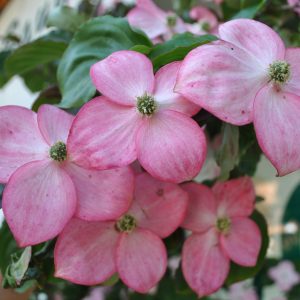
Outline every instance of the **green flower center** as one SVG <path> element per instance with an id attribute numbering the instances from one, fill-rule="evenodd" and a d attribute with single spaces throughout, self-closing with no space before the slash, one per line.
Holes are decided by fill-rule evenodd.
<path id="1" fill-rule="evenodd" d="M 139 112 L 143 115 L 150 116 L 156 111 L 157 107 L 157 105 L 153 96 L 146 93 L 143 96 L 139 97 L 137 97 L 137 108 Z"/>
<path id="2" fill-rule="evenodd" d="M 210 31 L 211 27 L 210 29 L 210 24 L 207 22 L 202 22 L 204 23 L 200 24 L 202 30 L 203 29 L 204 31 L 208 31 L 206 32 Z"/>
<path id="3" fill-rule="evenodd" d="M 115 226 L 117 230 L 117 231 L 122 232 L 130 233 L 131 232 L 137 227 L 137 223 L 135 218 L 133 216 L 125 214 L 121 219 L 120 219 L 116 222 Z"/>
<path id="4" fill-rule="evenodd" d="M 290 75 L 290 64 L 286 63 L 288 62 L 278 60 L 269 65 L 269 67 L 268 71 L 270 80 L 271 80 L 278 84 L 283 84 L 289 79 Z"/>
<path id="5" fill-rule="evenodd" d="M 177 19 L 176 15 L 170 15 L 168 16 L 167 17 L 167 23 L 168 27 L 172 28 L 176 26 L 177 20 Z"/>
<path id="6" fill-rule="evenodd" d="M 231 226 L 231 222 L 229 218 L 225 217 L 223 218 L 219 218 L 216 223 L 216 227 L 218 231 L 224 234 L 228 234 L 230 230 Z"/>
<path id="7" fill-rule="evenodd" d="M 66 144 L 60 141 L 56 143 L 50 148 L 49 154 L 52 159 L 56 161 L 61 162 L 65 160 L 66 160 L 67 156 L 67 151 Z"/>

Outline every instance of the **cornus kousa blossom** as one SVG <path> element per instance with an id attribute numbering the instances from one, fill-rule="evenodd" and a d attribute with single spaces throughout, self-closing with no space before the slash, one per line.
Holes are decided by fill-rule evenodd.
<path id="1" fill-rule="evenodd" d="M 197 7 L 192 8 L 190 12 L 190 18 L 196 21 L 196 23 L 192 24 L 186 24 L 188 31 L 189 31 L 195 34 L 204 34 L 208 32 L 213 32 L 216 28 L 218 25 L 218 21 L 216 17 L 210 10 L 205 7 L 199 6 L 195 6 Z"/>
<path id="2" fill-rule="evenodd" d="M 64 227 L 74 214 L 78 217 L 88 220 L 106 220 L 118 217 L 128 209 L 134 188 L 134 175 L 129 167 L 103 171 L 88 170 L 78 166 L 72 156 L 72 150 L 69 149 L 67 140 L 73 116 L 53 106 L 43 104 L 37 114 L 27 109 L 16 106 L 5 106 L 0 108 L 0 135 L 2 141 L 0 145 L 0 183 L 7 183 L 3 195 L 3 209 L 6 220 L 19 245 L 23 247 L 40 243 L 55 237 Z"/>
<path id="3" fill-rule="evenodd" d="M 215 184 L 212 189 L 200 184 L 194 183 L 188 183 L 182 186 L 189 193 L 189 201 L 187 215 L 182 227 L 192 231 L 192 235 L 185 241 L 182 256 L 182 266 L 184 276 L 190 286 L 200 297 L 211 294 L 222 286 L 228 274 L 231 260 L 236 263 L 243 266 L 255 266 L 261 245 L 261 237 L 259 227 L 248 217 L 252 214 L 254 207 L 255 195 L 252 183 L 249 178 L 246 177 Z"/>
<path id="4" fill-rule="evenodd" d="M 300 168 L 300 85 L 300 48 L 290 48 L 286 49 L 282 40 L 271 28 L 259 22 L 245 19 L 241 19 L 228 22 L 219 27 L 219 35 L 221 40 L 211 44 L 199 47 L 189 53 L 185 59 L 180 70 L 175 91 L 199 105 L 226 122 L 238 125 L 242 125 L 254 122 L 255 129 L 258 141 L 263 151 L 276 168 L 280 176 L 287 174 Z"/>
<path id="5" fill-rule="evenodd" d="M 182 33 L 186 31 L 186 27 L 184 22 L 175 13 L 171 12 L 166 12 L 162 10 L 154 4 L 152 0 L 136 0 L 136 6 L 127 14 L 128 21 L 130 25 L 138 28 L 144 31 L 150 39 L 154 39 L 162 36 L 165 40 L 171 38 L 173 34 L 178 33 Z"/>
<path id="6" fill-rule="evenodd" d="M 161 239 L 171 234 L 182 222 L 186 212 L 188 194 L 175 184 L 161 182 L 144 173 L 136 176 L 136 185 L 132 204 L 129 210 L 121 217 L 112 221 L 102 222 L 88 222 L 73 218 L 59 237 L 55 249 L 55 258 L 56 276 L 78 284 L 93 285 L 103 282 L 110 278 L 113 274 L 117 273 L 126 285 L 138 292 L 145 293 L 155 286 L 165 273 L 167 265 L 167 255 L 165 247 Z"/>
<path id="7" fill-rule="evenodd" d="M 287 3 L 288 1 L 288 5 L 294 9 L 294 11 L 300 15 L 300 0 L 288 0 Z"/>
<path id="8" fill-rule="evenodd" d="M 271 279 L 272 278 L 273 279 L 280 289 L 282 291 L 286 292 L 292 289 L 292 287 L 300 283 L 300 274 L 296 271 L 294 266 L 292 262 L 288 261 L 282 261 L 276 266 L 272 268 L 270 268 L 268 273 Z"/>
<path id="9" fill-rule="evenodd" d="M 176 183 L 191 179 L 198 174 L 204 161 L 206 152 L 206 142 L 202 129 L 189 117 L 199 111 L 199 107 L 177 94 L 173 93 L 177 72 L 180 66 L 180 62 L 174 62 L 163 67 L 154 75 L 151 61 L 144 55 L 133 51 L 118 51 L 92 66 L 91 71 L 92 81 L 103 96 L 96 98 L 84 105 L 74 120 L 69 139 L 69 145 L 75 160 L 85 167 L 102 169 L 127 165 L 138 158 L 141 165 L 153 176 L 159 179 Z"/>

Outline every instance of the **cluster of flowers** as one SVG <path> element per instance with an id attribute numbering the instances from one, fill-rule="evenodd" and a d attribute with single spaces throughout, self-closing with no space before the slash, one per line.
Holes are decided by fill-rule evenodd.
<path id="1" fill-rule="evenodd" d="M 183 97 L 205 109 L 222 120 L 238 126 L 254 123 L 258 141 L 264 153 L 276 168 L 279 176 L 283 176 L 300 168 L 300 147 L 298 125 L 299 121 L 300 73 L 300 48 L 286 48 L 283 42 L 276 32 L 267 26 L 259 22 L 243 19 L 232 21 L 219 25 L 215 16 L 208 9 L 201 7 L 196 7 L 190 11 L 191 18 L 196 19 L 202 24 L 208 24 L 213 31 L 217 31 L 218 41 L 195 49 L 185 58 L 179 72 L 174 90 Z M 173 14 L 174 18 L 174 27 L 167 23 L 171 13 L 167 13 L 155 6 L 151 0 L 137 0 L 137 5 L 128 14 L 128 23 L 145 31 L 149 37 L 155 41 L 163 37 L 166 38 L 175 33 L 187 31 L 196 32 L 188 29 L 191 24 L 186 24 Z M 291 1 L 290 5 L 298 6 L 297 1 Z"/>
<path id="2" fill-rule="evenodd" d="M 127 16 L 128 20 L 131 25 L 144 31 L 148 36 L 151 39 L 156 43 L 170 39 L 173 35 L 177 33 L 190 32 L 194 34 L 201 35 L 209 32 L 216 33 L 218 22 L 217 18 L 214 13 L 207 8 L 202 6 L 197 6 L 191 9 L 189 14 L 190 18 L 195 23 L 186 23 L 172 11 L 166 12 L 158 7 L 150 0 L 137 0 L 134 8 L 130 10 Z"/>
<path id="3" fill-rule="evenodd" d="M 56 275 L 76 283 L 90 285 L 101 283 L 117 273 L 127 286 L 141 293 L 148 292 L 162 277 L 167 267 L 167 251 L 162 241 L 180 226 L 192 232 L 183 246 L 182 269 L 188 284 L 201 296 L 210 294 L 221 287 L 228 275 L 230 260 L 243 266 L 255 266 L 261 244 L 260 232 L 256 224 L 249 218 L 254 208 L 255 195 L 252 183 L 247 177 L 216 184 L 212 189 L 193 182 L 178 184 L 191 180 L 199 173 L 206 156 L 206 140 L 202 129 L 191 117 L 203 107 L 222 120 L 239 126 L 253 122 L 259 143 L 281 176 L 300 168 L 299 118 L 300 108 L 300 49 L 286 49 L 280 38 L 272 29 L 261 23 L 249 20 L 234 20 L 219 27 L 219 41 L 197 48 L 189 53 L 183 62 L 174 62 L 162 67 L 154 76 L 152 63 L 145 55 L 132 51 L 117 51 L 91 67 L 91 79 L 101 95 L 85 104 L 75 117 L 57 108 L 47 105 L 41 106 L 37 114 L 21 107 L 9 106 L 0 108 L 0 182 L 7 183 L 3 196 L 3 208 L 6 219 L 19 245 L 23 247 L 40 243 L 58 236 L 55 251 Z M 137 160 L 146 172 L 134 170 L 129 165 Z M 150 1 L 140 1 L 148 5 Z"/>
<path id="4" fill-rule="evenodd" d="M 82 167 L 83 153 L 78 160 L 78 153 L 84 151 L 85 143 L 80 150 L 73 146 L 73 140 L 85 133 L 81 130 L 77 131 L 76 125 L 86 107 L 75 118 L 67 113 L 53 106 L 42 105 L 37 114 L 29 110 L 15 106 L 0 107 L 0 132 L 3 139 L 0 148 L 0 182 L 7 182 L 3 197 L 3 208 L 6 219 L 19 245 L 24 246 L 37 244 L 59 235 L 55 249 L 56 276 L 69 280 L 75 283 L 89 285 L 99 284 L 117 273 L 126 285 L 141 293 L 147 292 L 161 279 L 167 268 L 167 252 L 162 240 L 181 226 L 193 232 L 184 245 L 182 257 L 183 272 L 190 286 L 200 295 L 209 294 L 221 287 L 228 275 L 230 259 L 244 266 L 255 266 L 261 244 L 260 231 L 255 223 L 248 218 L 254 209 L 255 195 L 251 180 L 246 177 L 216 184 L 212 189 L 200 184 L 190 182 L 182 185 L 160 181 L 143 172 L 128 166 L 104 170 Z M 99 135 L 92 130 L 88 119 L 84 127 L 93 134 L 92 142 L 97 142 Z M 91 103 L 101 104 L 103 100 L 95 99 Z M 95 111 L 88 111 L 101 120 Z M 92 158 L 93 154 L 86 153 L 86 158 Z M 100 148 L 94 148 L 104 153 Z"/>

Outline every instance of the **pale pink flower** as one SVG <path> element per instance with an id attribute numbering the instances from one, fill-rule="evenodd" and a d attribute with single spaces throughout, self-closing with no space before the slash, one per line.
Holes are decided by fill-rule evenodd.
<path id="1" fill-rule="evenodd" d="M 91 67 L 91 76 L 95 86 L 103 95 L 92 100 L 85 104 L 76 117 L 72 127 L 69 140 L 71 149 L 76 161 L 88 168 L 97 168 L 102 169 L 127 165 L 138 159 L 143 168 L 156 178 L 172 182 L 180 182 L 191 179 L 198 174 L 204 161 L 206 152 L 206 142 L 202 129 L 189 117 L 199 111 L 199 107 L 179 95 L 174 93 L 173 90 L 180 62 L 174 62 L 163 67 L 154 76 L 152 63 L 145 55 L 132 51 L 117 51 Z"/>
<path id="2" fill-rule="evenodd" d="M 56 276 L 66 279 L 77 284 L 94 285 L 105 281 L 116 273 L 127 286 L 141 293 L 146 293 L 157 284 L 164 274 L 167 266 L 167 252 L 162 240 L 176 230 L 183 220 L 186 212 L 188 196 L 178 185 L 158 181 L 145 173 L 136 176 L 136 186 L 132 204 L 130 208 L 121 218 L 106 222 L 88 222 L 73 218 L 59 237 L 55 249 L 55 258 Z"/>
<path id="3" fill-rule="evenodd" d="M 211 189 L 201 184 L 193 183 L 189 183 L 182 185 L 189 195 L 189 204 L 186 218 L 182 226 L 187 229 L 192 231 L 192 235 L 184 242 L 182 257 L 182 266 L 184 277 L 189 285 L 200 297 L 211 294 L 219 289 L 225 281 L 229 271 L 230 260 L 242 266 L 255 266 L 261 245 L 261 237 L 259 228 L 249 217 L 253 211 L 255 203 L 255 194 L 253 184 L 249 178 L 246 177 L 218 183 Z"/>
<path id="4" fill-rule="evenodd" d="M 40 243 L 53 238 L 60 233 L 63 228 L 73 215 L 88 220 L 105 220 L 118 217 L 128 209 L 133 192 L 134 184 L 134 175 L 128 167 L 124 168 L 104 171 L 88 170 L 77 165 L 68 146 L 67 140 L 73 116 L 53 106 L 43 104 L 37 114 L 30 110 L 16 106 L 5 106 L 0 108 L 0 183 L 7 183 L 3 196 L 3 209 L 5 217 L 19 245 L 23 247 Z"/>
<path id="5" fill-rule="evenodd" d="M 254 287 L 251 285 L 247 281 L 245 282 L 239 282 L 234 284 L 229 287 L 228 295 L 230 300 L 257 300 L 259 299 Z"/>
<path id="6" fill-rule="evenodd" d="M 292 7 L 294 11 L 300 15 L 300 0 L 288 0 L 288 3 L 290 7 Z"/>
<path id="7" fill-rule="evenodd" d="M 131 26 L 136 27 L 140 29 L 145 32 L 150 39 L 154 39 L 158 37 L 163 36 L 166 40 L 172 37 L 173 34 L 178 33 L 182 33 L 186 31 L 186 26 L 182 19 L 172 12 L 166 12 L 161 9 L 154 4 L 152 0 L 137 0 L 136 5 L 127 15 L 128 20 Z"/>
<path id="8" fill-rule="evenodd" d="M 190 18 L 196 21 L 196 23 L 192 24 L 186 24 L 188 31 L 189 31 L 195 34 L 204 34 L 208 32 L 213 32 L 216 28 L 218 25 L 218 21 L 215 15 L 208 8 L 200 6 L 195 6 L 197 7 L 192 8 L 190 12 Z"/>
<path id="9" fill-rule="evenodd" d="M 88 295 L 84 298 L 81 300 L 104 300 L 107 298 L 105 297 L 110 288 L 108 287 L 97 287 L 95 288 L 91 288 L 91 289 Z"/>
<path id="10" fill-rule="evenodd" d="M 207 110 L 224 121 L 237 125 L 242 125 L 254 122 L 255 129 L 258 141 L 263 151 L 276 168 L 280 176 L 287 174 L 296 170 L 300 167 L 300 82 L 300 48 L 290 48 L 286 49 L 282 40 L 271 28 L 257 21 L 244 19 L 240 19 L 227 22 L 219 27 L 220 41 L 199 47 L 189 53 L 182 64 L 175 89 L 179 93 Z"/>
<path id="11" fill-rule="evenodd" d="M 294 265 L 289 261 L 281 261 L 276 267 L 270 268 L 269 272 L 268 273 L 270 277 L 271 278 L 275 281 L 276 285 L 284 292 L 288 292 L 293 286 L 300 283 L 300 276 L 298 272 L 296 272 Z"/>

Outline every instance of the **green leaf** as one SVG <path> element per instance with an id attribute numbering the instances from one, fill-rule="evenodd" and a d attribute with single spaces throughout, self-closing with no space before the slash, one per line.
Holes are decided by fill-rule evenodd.
<path id="1" fill-rule="evenodd" d="M 263 7 L 265 5 L 266 1 L 260 1 L 260 3 L 256 5 L 248 7 L 245 8 L 241 10 L 236 14 L 231 18 L 233 19 L 246 18 L 253 19 L 257 14 Z"/>
<path id="2" fill-rule="evenodd" d="M 226 180 L 229 178 L 230 172 L 235 166 L 238 162 L 239 158 L 239 128 L 227 123 L 223 123 L 221 131 L 222 139 L 222 143 L 220 148 L 217 154 L 217 163 L 221 168 L 220 180 Z"/>
<path id="3" fill-rule="evenodd" d="M 103 286 L 112 286 L 116 284 L 119 280 L 119 277 L 117 273 L 116 273 L 113 275 L 108 279 L 102 283 L 100 284 Z"/>
<path id="4" fill-rule="evenodd" d="M 179 61 L 183 59 L 191 50 L 201 45 L 217 40 L 217 37 L 211 35 L 207 35 L 197 36 L 190 33 L 179 34 L 175 35 L 172 39 L 162 44 L 159 44 L 153 47 L 153 50 L 150 52 L 149 57 L 152 60 L 155 70 L 171 62 L 175 61 Z"/>
<path id="5" fill-rule="evenodd" d="M 14 287 L 20 286 L 26 272 L 27 272 L 31 258 L 31 255 L 32 251 L 31 247 L 26 247 L 20 256 L 17 255 L 19 254 L 13 254 L 11 257 L 11 264 L 7 267 L 4 279 L 8 282 L 9 286 Z"/>
<path id="6" fill-rule="evenodd" d="M 8 58 L 11 53 L 11 51 L 2 51 L 4 52 L 0 52 L 0 88 L 2 87 L 8 82 L 9 78 L 6 73 L 5 68 L 5 62 L 7 58 Z"/>
<path id="7" fill-rule="evenodd" d="M 295 229 L 290 232 L 282 232 L 282 250 L 284 259 L 287 259 L 295 261 L 300 262 L 300 229 L 299 231 L 300 225 L 300 212 L 299 205 L 300 189 L 300 185 L 298 185 L 293 192 L 290 197 L 287 204 L 283 216 L 282 221 L 283 227 L 287 224 L 291 225 Z"/>
<path id="8" fill-rule="evenodd" d="M 130 49 L 137 45 L 143 45 L 149 47 L 153 45 L 144 34 L 131 28 L 126 20 L 122 18 L 114 18 L 110 16 L 104 16 L 93 19 L 82 25 L 74 37 L 66 51 L 59 65 L 57 77 L 63 98 L 60 106 L 64 108 L 79 107 L 91 98 L 95 93 L 95 88 L 91 82 L 89 74 L 90 68 L 93 64 L 114 52 L 119 50 Z"/>
<path id="9" fill-rule="evenodd" d="M 130 50 L 142 53 L 143 54 L 147 55 L 151 52 L 152 48 L 149 47 L 144 45 L 137 45 L 133 47 Z"/>
<path id="10" fill-rule="evenodd" d="M 7 58 L 5 66 L 8 76 L 12 76 L 18 74 L 22 74 L 31 70 L 37 67 L 59 59 L 60 59 L 65 50 L 67 46 L 66 42 L 44 38 L 40 38 L 17 49 Z"/>
<path id="11" fill-rule="evenodd" d="M 255 210 L 251 216 L 251 218 L 258 226 L 260 230 L 262 238 L 262 244 L 256 266 L 252 267 L 243 267 L 238 265 L 234 263 L 231 263 L 230 273 L 226 281 L 226 284 L 230 285 L 237 282 L 242 281 L 255 276 L 260 270 L 264 264 L 269 242 L 268 230 L 266 221 L 263 215 L 259 211 Z"/>
<path id="12" fill-rule="evenodd" d="M 78 29 L 81 24 L 85 22 L 88 18 L 86 15 L 78 13 L 75 9 L 68 6 L 58 6 L 51 11 L 47 21 L 47 26 L 53 26 L 59 29 L 74 32 Z"/>
<path id="13" fill-rule="evenodd" d="M 240 135 L 239 145 L 240 151 L 239 163 L 237 167 L 234 171 L 236 171 L 238 177 L 244 175 L 253 176 L 255 172 L 261 156 L 261 150 L 258 144 L 253 126 L 254 125 L 248 125 L 239 127 Z"/>
<path id="14" fill-rule="evenodd" d="M 41 92 L 38 97 L 34 102 L 32 106 L 32 110 L 36 112 L 37 112 L 40 106 L 44 104 L 50 104 L 54 105 L 59 103 L 60 101 L 61 96 L 57 86 L 50 86 Z"/>
<path id="15" fill-rule="evenodd" d="M 0 229 L 0 240 L 1 238 L 0 247 L 0 270 L 2 274 L 3 276 L 10 262 L 10 258 L 12 254 L 19 250 L 11 232 L 6 222 L 3 222 L 3 223 Z"/>
<path id="16" fill-rule="evenodd" d="M 233 19 L 244 18 L 248 18 L 252 19 L 253 18 L 260 12 L 267 2 L 267 0 L 226 0 L 223 4 L 222 6 L 225 19 Z"/>

